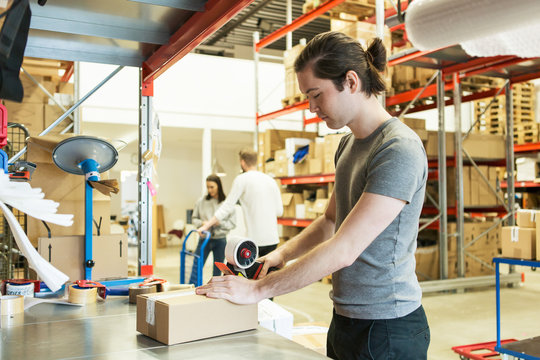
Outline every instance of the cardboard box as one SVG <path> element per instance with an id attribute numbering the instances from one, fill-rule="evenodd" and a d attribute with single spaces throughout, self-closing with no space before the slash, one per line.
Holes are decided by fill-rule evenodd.
<path id="1" fill-rule="evenodd" d="M 506 159 L 506 145 L 504 135 L 488 134 L 470 133 L 463 143 L 463 147 L 473 159 L 486 159 L 490 160 L 499 159 Z"/>
<path id="2" fill-rule="evenodd" d="M 85 273 L 83 268 L 85 243 L 84 236 L 80 235 L 69 236 L 41 237 L 38 240 L 38 252 L 55 267 L 69 276 L 70 281 L 80 280 L 85 278 Z M 103 280 L 109 278 L 122 278 L 128 276 L 128 243 L 126 234 L 108 234 L 110 235 L 93 236 L 92 243 L 92 259 L 96 262 L 92 270 L 92 280 Z"/>
<path id="3" fill-rule="evenodd" d="M 520 182 L 521 181 L 534 181 L 537 177 L 539 170 L 539 168 L 536 157 L 532 158 L 526 157 L 520 157 L 515 160 L 516 166 L 516 181 Z"/>
<path id="4" fill-rule="evenodd" d="M 528 260 L 534 260 L 536 255 L 536 229 L 526 228 L 522 228 L 515 226 L 509 226 L 507 227 L 502 227 L 501 239 L 502 243 L 502 256 L 507 257 Z"/>
<path id="5" fill-rule="evenodd" d="M 425 149 L 426 150 L 426 154 L 428 158 L 438 158 L 438 148 L 439 144 L 438 137 L 438 131 L 428 131 L 428 137 Z M 445 137 L 446 142 L 446 156 L 453 156 L 455 151 L 454 132 L 445 132 L 446 138 Z"/>
<path id="6" fill-rule="evenodd" d="M 425 130 L 426 128 L 426 123 L 425 119 L 411 118 L 403 118 L 402 120 L 404 124 L 405 124 L 412 129 L 417 130 L 417 129 L 421 129 Z"/>
<path id="7" fill-rule="evenodd" d="M 305 210 L 305 218 L 308 219 L 316 219 L 318 215 L 315 211 L 314 207 L 315 203 L 315 201 L 304 200 Z"/>
<path id="8" fill-rule="evenodd" d="M 416 265 L 416 273 L 419 281 L 434 280 L 439 279 L 439 250 L 437 244 L 432 246 L 422 247 L 417 248 L 415 253 Z"/>
<path id="9" fill-rule="evenodd" d="M 181 343 L 254 329 L 258 326 L 257 315 L 257 304 L 247 305 L 238 305 L 222 299 L 212 299 L 205 296 L 196 295 L 193 289 L 141 295 L 137 295 L 137 319 L 136 330 L 141 333 L 165 344 L 169 345 Z"/>
<path id="10" fill-rule="evenodd" d="M 308 159 L 308 168 L 309 174 L 321 174 L 323 171 L 323 162 L 322 158 L 317 158 L 313 159 Z"/>
<path id="11" fill-rule="evenodd" d="M 324 162 L 323 173 L 335 173 L 335 163 L 334 165 L 335 154 L 340 142 L 342 137 L 347 134 L 329 134 L 324 137 Z"/>
<path id="12" fill-rule="evenodd" d="M 18 103 L 5 101 L 5 105 L 7 112 L 8 121 L 24 125 L 29 132 L 30 136 L 38 136 L 44 129 L 44 121 L 43 104 L 39 103 Z"/>
<path id="13" fill-rule="evenodd" d="M 301 204 L 304 202 L 302 194 L 294 193 L 285 193 L 281 194 L 283 206 L 284 211 L 282 216 L 285 218 L 296 218 L 296 205 Z"/>
<path id="14" fill-rule="evenodd" d="M 313 139 L 317 137 L 317 133 L 304 131 L 284 130 L 269 129 L 262 133 L 259 133 L 258 144 L 259 151 L 259 155 L 263 157 L 264 161 L 268 160 L 270 158 L 275 158 L 274 154 L 276 150 L 285 149 L 285 139 L 293 137 L 296 138 L 302 138 Z"/>
<path id="15" fill-rule="evenodd" d="M 540 214 L 540 211 L 528 209 L 518 209 L 516 215 L 516 225 L 522 228 L 536 228 L 537 224 L 537 218 L 539 218 L 538 214 Z"/>
<path id="16" fill-rule="evenodd" d="M 322 214 L 325 212 L 328 205 L 328 200 L 330 199 L 317 199 L 314 204 L 313 207 L 313 211 L 318 215 Z"/>
<path id="17" fill-rule="evenodd" d="M 64 114 L 64 111 L 55 105 L 44 105 L 44 128 L 47 128 L 49 126 L 61 116 Z M 73 121 L 68 117 L 54 127 L 50 132 L 52 134 L 59 133 L 69 126 Z M 70 132 L 73 132 L 72 128 Z"/>

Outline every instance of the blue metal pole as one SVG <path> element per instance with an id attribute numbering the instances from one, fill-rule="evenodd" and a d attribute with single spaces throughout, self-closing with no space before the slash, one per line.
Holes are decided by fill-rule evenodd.
<path id="1" fill-rule="evenodd" d="M 79 164 L 79 166 L 85 174 L 85 260 L 84 264 L 85 272 L 85 280 L 92 280 L 92 269 L 95 263 L 92 258 L 93 254 L 92 255 L 93 242 L 92 238 L 93 228 L 93 188 L 89 185 L 88 180 L 95 181 L 99 180 L 99 174 L 98 170 L 99 164 L 94 159 L 87 159 Z"/>

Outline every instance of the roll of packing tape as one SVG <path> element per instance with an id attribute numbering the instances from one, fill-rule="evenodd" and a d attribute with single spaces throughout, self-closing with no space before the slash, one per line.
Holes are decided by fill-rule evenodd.
<path id="1" fill-rule="evenodd" d="M 11 315 L 18 314 L 24 312 L 24 296 L 20 295 L 5 295 L 0 297 L 0 313 L 2 316 L 7 315 Z"/>
<path id="2" fill-rule="evenodd" d="M 251 240 L 247 238 L 235 236 L 232 236 L 227 239 L 225 250 L 225 256 L 228 262 L 241 269 L 246 269 L 250 267 L 255 261 L 258 256 L 258 248 L 256 244 Z"/>
<path id="3" fill-rule="evenodd" d="M 134 285 L 129 287 L 129 303 L 134 304 L 136 304 L 137 295 L 142 294 L 152 293 L 156 293 L 157 291 L 157 286 L 155 285 L 146 285 L 142 286 Z"/>
<path id="4" fill-rule="evenodd" d="M 68 302 L 76 304 L 86 304 L 95 303 L 97 300 L 97 288 L 82 288 L 75 284 L 69 286 Z"/>
<path id="5" fill-rule="evenodd" d="M 35 288 L 33 283 L 25 283 L 21 284 L 17 283 L 12 283 L 8 282 L 6 285 L 6 295 L 21 295 L 29 297 L 34 297 L 34 288 Z"/>

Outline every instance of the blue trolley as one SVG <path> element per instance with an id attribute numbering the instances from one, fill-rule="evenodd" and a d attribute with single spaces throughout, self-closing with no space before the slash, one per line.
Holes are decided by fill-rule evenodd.
<path id="1" fill-rule="evenodd" d="M 186 250 L 186 243 L 189 237 L 193 232 L 198 232 L 195 230 L 191 230 L 185 237 L 180 254 L 180 284 L 185 284 L 185 276 L 186 254 L 194 257 L 194 262 L 197 258 L 197 283 L 194 285 L 198 287 L 202 285 L 203 274 L 203 270 L 204 262 L 202 261 L 204 258 L 204 251 L 210 239 L 210 232 L 204 231 L 205 238 L 200 249 L 199 254 Z"/>

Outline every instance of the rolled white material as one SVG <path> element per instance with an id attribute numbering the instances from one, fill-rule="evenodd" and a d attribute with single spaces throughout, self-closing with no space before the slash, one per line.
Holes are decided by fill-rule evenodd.
<path id="1" fill-rule="evenodd" d="M 12 231 L 18 247 L 27 259 L 30 267 L 34 269 L 38 275 L 53 292 L 59 290 L 64 283 L 69 280 L 69 277 L 57 269 L 39 255 L 35 248 L 33 247 L 19 223 L 5 203 L 36 218 L 49 222 L 64 226 L 70 226 L 73 222 L 73 215 L 56 214 L 58 203 L 48 200 L 43 199 L 44 195 L 40 189 L 32 189 L 28 183 L 19 183 L 10 181 L 8 175 L 0 171 L 0 209 L 3 213 Z"/>
<path id="2" fill-rule="evenodd" d="M 6 295 L 22 295 L 28 297 L 34 297 L 34 285 L 33 283 L 21 284 L 9 283 L 9 281 L 6 285 Z"/>
<path id="3" fill-rule="evenodd" d="M 408 37 L 414 46 L 420 50 L 431 50 L 443 47 L 475 41 L 481 46 L 481 40 L 502 33 L 508 33 L 517 36 L 512 32 L 517 29 L 523 29 L 537 24 L 540 11 L 540 0 L 521 0 L 517 1 L 495 0 L 414 0 L 407 9 L 405 19 L 405 25 Z M 538 33 L 529 32 L 526 37 L 539 39 Z M 520 44 L 513 44 L 520 48 Z"/>

